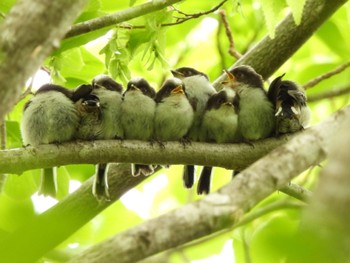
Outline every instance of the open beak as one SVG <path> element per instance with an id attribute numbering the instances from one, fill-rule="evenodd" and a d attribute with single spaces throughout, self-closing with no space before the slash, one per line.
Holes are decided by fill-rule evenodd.
<path id="1" fill-rule="evenodd" d="M 183 86 L 181 85 L 180 85 L 176 87 L 170 92 L 173 94 L 184 94 Z"/>
<path id="2" fill-rule="evenodd" d="M 232 84 L 237 81 L 236 77 L 230 72 L 229 71 L 225 69 L 224 72 L 226 73 L 227 79 L 227 80 L 221 82 L 222 85 L 227 85 Z"/>

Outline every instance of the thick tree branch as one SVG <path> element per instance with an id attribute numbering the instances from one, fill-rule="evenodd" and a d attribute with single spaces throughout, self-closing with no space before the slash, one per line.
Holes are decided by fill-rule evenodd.
<path id="1" fill-rule="evenodd" d="M 65 37 L 68 38 L 86 33 L 103 28 L 107 27 L 111 27 L 121 22 L 124 22 L 143 15 L 156 11 L 160 10 L 175 3 L 182 1 L 180 0 L 155 0 L 147 3 L 125 9 L 115 13 L 102 17 L 97 18 L 79 23 L 71 27 L 71 28 L 68 32 Z"/>
<path id="2" fill-rule="evenodd" d="M 24 86 L 26 81 L 39 67 L 43 61 L 53 50 L 59 46 L 60 41 L 70 26 L 83 8 L 87 0 L 81 0 L 73 1 L 67 0 L 57 1 L 35 0 L 30 1 L 22 0 L 17 2 L 0 25 L 0 81 L 1 85 L 0 92 L 0 119 L 2 119 L 12 108 L 17 101 Z"/>
<path id="3" fill-rule="evenodd" d="M 112 202 L 107 202 L 99 203 L 91 193 L 93 178 L 91 178 L 87 181 L 76 191 L 68 196 L 55 206 L 36 217 L 28 219 L 27 223 L 9 235 L 9 237 L 0 241 L 1 250 L 0 251 L 0 257 L 2 262 L 20 263 L 26 263 L 35 262 L 66 239 L 69 236 L 88 222 L 99 213 L 121 197 L 125 192 L 134 187 L 147 177 L 134 177 L 130 176 L 130 165 L 124 164 L 119 165 L 112 165 L 109 175 L 110 189 Z"/>
<path id="4" fill-rule="evenodd" d="M 325 20 L 337 10 L 341 6 L 348 0 L 335 0 L 331 1 L 325 0 L 308 0 L 305 5 L 302 18 L 300 25 L 295 25 L 292 14 L 288 15 L 277 27 L 275 37 L 273 40 L 269 36 L 265 36 L 258 44 L 235 63 L 234 66 L 245 64 L 250 65 L 266 79 L 275 71 L 290 57 L 303 45 L 322 24 Z M 223 74 L 214 83 L 214 85 L 218 90 L 221 85 L 221 82 L 227 77 Z"/>
<path id="5" fill-rule="evenodd" d="M 305 211 L 299 234 L 299 238 L 295 243 L 295 250 L 299 252 L 291 254 L 291 260 L 287 262 L 318 262 L 322 263 L 327 262 L 349 262 L 350 258 L 349 247 L 350 249 L 350 213 L 349 209 L 350 203 L 350 194 L 349 190 L 350 180 L 349 174 L 350 168 L 350 155 L 349 151 L 350 145 L 350 139 L 349 135 L 350 125 L 350 118 L 347 118 L 338 129 L 335 135 L 335 139 L 332 145 L 329 157 L 329 161 L 321 173 L 319 183 L 310 202 L 309 208 Z M 298 258 L 298 255 L 304 255 L 303 259 Z"/>
<path id="6" fill-rule="evenodd" d="M 150 220 L 123 232 L 85 251 L 79 256 L 69 261 L 74 263 L 87 262 L 105 263 L 117 261 L 121 263 L 126 262 L 134 262 L 168 249 L 182 245 L 193 240 L 233 226 L 241 219 L 244 214 L 274 191 L 283 188 L 293 178 L 309 167 L 318 163 L 325 158 L 333 141 L 334 136 L 345 119 L 350 118 L 350 107 L 346 107 L 318 125 L 300 134 L 284 145 L 279 147 L 253 164 L 241 173 L 230 183 L 219 190 L 194 203 L 189 204 L 157 218 Z"/>
<path id="7" fill-rule="evenodd" d="M 288 135 L 278 138 L 271 138 L 253 143 L 254 146 L 243 143 L 237 144 L 215 144 L 194 142 L 185 147 L 180 142 L 167 142 L 164 147 L 144 141 L 128 141 L 108 140 L 66 143 L 58 145 L 53 144 L 36 147 L 30 147 L 4 150 L 0 151 L 0 172 L 13 173 L 19 174 L 30 169 L 42 168 L 73 164 L 109 162 L 130 163 L 134 162 L 148 164 L 156 163 L 167 164 L 189 164 L 208 165 L 222 167 L 237 170 L 241 170 L 278 146 L 286 142 L 292 135 Z"/>

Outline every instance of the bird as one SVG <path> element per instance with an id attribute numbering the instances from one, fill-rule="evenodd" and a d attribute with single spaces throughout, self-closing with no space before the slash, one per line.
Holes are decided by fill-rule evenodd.
<path id="1" fill-rule="evenodd" d="M 234 143 L 239 141 L 240 137 L 238 131 L 238 109 L 235 98 L 235 94 L 232 90 L 224 88 L 210 97 L 207 103 L 205 111 L 203 115 L 202 128 L 202 133 L 206 142 L 225 143 Z M 212 167 L 206 165 L 201 172 L 197 187 L 197 194 L 208 194 L 210 191 L 210 186 Z"/>
<path id="2" fill-rule="evenodd" d="M 96 127 L 91 130 L 92 134 L 91 140 L 97 139 L 102 140 L 114 139 L 123 137 L 123 132 L 121 124 L 121 109 L 123 86 L 119 83 L 113 80 L 110 76 L 103 74 L 94 77 L 92 81 L 92 89 L 90 97 L 95 95 L 99 100 L 95 99 L 96 106 L 99 104 L 99 106 L 95 107 L 95 111 L 91 112 L 89 117 L 92 122 L 96 121 Z M 106 163 L 100 163 L 96 165 L 96 173 L 92 191 L 97 200 L 102 201 L 110 201 L 110 198 L 108 182 L 108 171 L 109 165 Z M 94 135 L 94 129 L 99 133 Z M 93 98 L 91 102 L 95 101 Z"/>
<path id="3" fill-rule="evenodd" d="M 273 106 L 268 97 L 263 85 L 263 77 L 255 71 L 252 67 L 246 65 L 242 65 L 236 67 L 229 71 L 226 71 L 227 76 L 227 80 L 223 82 L 224 87 L 233 89 L 236 93 L 235 99 L 238 110 L 238 130 L 241 141 L 251 144 L 254 141 L 262 139 L 271 136 L 275 127 L 274 114 Z"/>
<path id="4" fill-rule="evenodd" d="M 190 102 L 193 107 L 194 111 L 194 118 L 193 123 L 188 134 L 188 138 L 193 141 L 198 141 L 202 139 L 201 130 L 201 126 L 202 118 L 205 108 L 207 102 L 210 96 L 217 92 L 216 91 L 210 82 L 208 76 L 204 73 L 190 67 L 181 67 L 171 71 L 172 75 L 182 80 L 186 88 L 186 93 Z M 183 183 L 186 188 L 191 188 L 194 183 L 194 178 L 195 170 L 193 165 L 188 165 L 184 167 L 183 174 Z"/>
<path id="5" fill-rule="evenodd" d="M 125 139 L 138 140 L 153 140 L 154 132 L 154 118 L 156 107 L 156 103 L 154 99 L 156 94 L 155 90 L 150 85 L 143 77 L 134 77 L 128 82 L 126 91 L 123 94 L 123 100 L 121 106 L 121 114 L 122 112 L 121 122 Z M 154 169 L 152 165 L 132 164 L 131 169 L 131 174 L 134 176 L 142 175 L 147 176 L 153 173 Z"/>
<path id="6" fill-rule="evenodd" d="M 173 141 L 180 140 L 183 142 L 191 127 L 193 121 L 194 115 L 193 109 L 185 93 L 185 88 L 183 82 L 177 78 L 170 78 L 165 81 L 157 93 L 155 99 L 157 104 L 156 107 L 154 121 L 154 136 L 156 140 L 161 142 L 166 141 Z"/>
<path id="7" fill-rule="evenodd" d="M 74 135 L 79 123 L 79 118 L 73 100 L 73 92 L 59 85 L 51 84 L 45 84 L 37 90 L 32 98 L 24 104 L 23 115 L 20 127 L 21 132 L 24 145 L 38 146 L 38 145 L 55 143 L 56 144 L 73 140 Z M 55 168 L 45 168 L 42 173 L 39 193 L 48 196 L 56 197 L 57 188 L 57 184 L 55 180 L 56 174 Z"/>
<path id="8" fill-rule="evenodd" d="M 296 83 L 292 81 L 288 80 L 281 80 L 286 75 L 282 73 L 282 75 L 274 79 L 271 83 L 268 90 L 268 96 L 271 102 L 273 103 L 275 110 L 276 123 L 275 134 L 277 136 L 281 134 L 292 133 L 302 130 L 307 127 L 310 121 L 311 117 L 311 111 L 307 104 L 306 96 L 304 90 Z"/>

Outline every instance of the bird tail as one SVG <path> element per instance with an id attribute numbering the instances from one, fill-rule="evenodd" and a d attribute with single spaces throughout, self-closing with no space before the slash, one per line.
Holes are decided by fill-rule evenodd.
<path id="1" fill-rule="evenodd" d="M 203 194 L 208 194 L 210 193 L 211 179 L 212 167 L 208 166 L 204 166 L 201 172 L 197 187 L 197 193 L 198 195 Z"/>
<path id="2" fill-rule="evenodd" d="M 110 197 L 108 183 L 108 171 L 109 165 L 105 163 L 101 164 L 97 164 L 96 166 L 96 170 L 95 179 L 93 185 L 93 190 L 92 188 L 93 194 L 97 200 L 101 200 L 110 201 Z"/>
<path id="3" fill-rule="evenodd" d="M 54 168 L 46 168 L 42 169 L 41 181 L 39 189 L 39 193 L 40 195 L 49 196 L 56 198 L 57 191 L 56 174 L 56 167 L 52 167 Z"/>
<path id="4" fill-rule="evenodd" d="M 133 164 L 131 166 L 131 170 L 132 176 L 136 177 L 141 175 L 148 176 L 154 173 L 154 169 L 153 165 L 134 164 Z"/>
<path id="5" fill-rule="evenodd" d="M 189 189 L 190 187 L 191 189 L 194 183 L 195 169 L 196 168 L 192 165 L 186 165 L 185 167 L 184 165 L 183 176 L 183 182 L 185 187 Z"/>

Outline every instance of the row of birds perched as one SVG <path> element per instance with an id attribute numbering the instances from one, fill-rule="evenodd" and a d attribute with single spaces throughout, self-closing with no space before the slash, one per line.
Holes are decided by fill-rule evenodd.
<path id="1" fill-rule="evenodd" d="M 227 78 L 222 83 L 223 88 L 217 92 L 211 84 L 206 74 L 189 67 L 183 67 L 172 71 L 173 77 L 166 80 L 157 93 L 144 78 L 132 78 L 128 83 L 125 92 L 122 86 L 107 75 L 99 75 L 92 80 L 92 84 L 84 84 L 72 90 L 53 84 L 46 84 L 37 90 L 34 96 L 25 104 L 21 128 L 24 145 L 36 146 L 41 144 L 58 143 L 75 140 L 127 139 L 164 142 L 169 141 L 179 141 L 186 143 L 197 141 L 222 143 L 251 142 L 272 136 L 302 130 L 310 121 L 310 110 L 307 105 L 304 91 L 294 82 L 282 79 L 284 75 L 277 78 L 271 83 L 268 92 L 264 90 L 262 77 L 252 67 L 243 65 L 226 72 Z M 97 199 L 110 200 L 107 176 L 108 164 L 97 164 L 93 192 Z M 40 192 L 46 195 L 55 195 L 56 187 L 53 168 L 44 168 Z M 203 167 L 196 190 L 198 194 L 209 193 L 212 167 Z M 185 187 L 190 188 L 195 184 L 195 166 L 188 165 L 184 167 L 183 178 Z M 147 175 L 154 173 L 154 165 L 133 164 L 131 170 L 132 176 Z"/>

